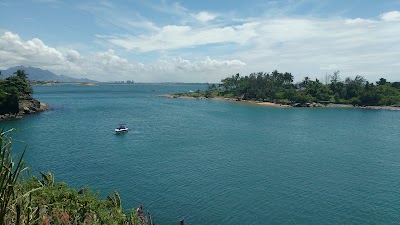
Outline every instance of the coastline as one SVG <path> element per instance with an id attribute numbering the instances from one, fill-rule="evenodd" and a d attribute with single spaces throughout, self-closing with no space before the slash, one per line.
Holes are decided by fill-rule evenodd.
<path id="1" fill-rule="evenodd" d="M 15 113 L 11 113 L 1 114 L 0 117 L 0 121 L 2 120 L 15 119 L 22 118 L 24 115 L 33 114 L 45 111 L 49 109 L 49 108 L 48 104 L 43 103 L 33 98 L 29 98 L 19 102 L 19 112 Z"/>
<path id="2" fill-rule="evenodd" d="M 290 105 L 271 102 L 266 102 L 250 100 L 239 100 L 236 98 L 210 97 L 212 98 L 200 97 L 194 97 L 182 95 L 172 94 L 161 94 L 163 95 L 158 95 L 159 97 L 164 98 L 169 98 L 190 99 L 209 100 L 228 101 L 245 104 L 263 106 L 267 107 L 282 108 L 295 108 L 300 106 L 298 106 Z M 388 106 L 355 106 L 348 104 L 340 104 L 330 103 L 326 104 L 316 103 L 308 103 L 307 106 L 302 106 L 304 107 L 317 108 L 349 108 L 362 109 L 385 110 L 400 111 L 400 107 Z"/>

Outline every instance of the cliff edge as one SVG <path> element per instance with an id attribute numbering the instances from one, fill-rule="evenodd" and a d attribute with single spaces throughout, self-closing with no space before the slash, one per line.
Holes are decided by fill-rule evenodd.
<path id="1" fill-rule="evenodd" d="M 19 118 L 20 118 L 25 115 L 30 114 L 41 112 L 48 110 L 48 105 L 37 100 L 30 96 L 25 96 L 18 101 L 18 112 L 15 112 L 17 111 L 1 114 L 0 115 L 0 120 Z"/>

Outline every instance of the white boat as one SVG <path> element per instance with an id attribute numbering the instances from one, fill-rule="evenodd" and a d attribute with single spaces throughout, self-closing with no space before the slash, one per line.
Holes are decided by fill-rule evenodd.
<path id="1" fill-rule="evenodd" d="M 124 125 L 126 124 L 119 124 L 121 125 L 117 128 L 115 130 L 116 133 L 121 133 L 128 132 L 129 129 Z"/>

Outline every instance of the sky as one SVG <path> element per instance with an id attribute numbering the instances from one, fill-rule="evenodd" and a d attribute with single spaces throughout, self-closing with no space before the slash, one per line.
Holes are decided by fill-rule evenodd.
<path id="1" fill-rule="evenodd" d="M 188 0 L 182 1 L 162 0 L 0 0 L 0 70 L 19 65 L 38 67 L 52 72 L 77 78 L 86 78 L 103 81 L 133 80 L 137 82 L 218 82 L 225 77 L 238 73 L 244 76 L 258 71 L 271 72 L 275 70 L 292 73 L 296 81 L 300 81 L 306 76 L 315 79 L 321 79 L 338 70 L 342 79 L 360 75 L 373 82 L 383 77 L 390 81 L 400 81 L 400 0 L 242 0 Z"/>

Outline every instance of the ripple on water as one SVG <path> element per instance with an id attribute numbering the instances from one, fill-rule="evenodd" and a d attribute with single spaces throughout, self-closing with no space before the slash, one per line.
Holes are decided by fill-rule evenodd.
<path id="1" fill-rule="evenodd" d="M 102 197 L 116 190 L 120 192 L 125 207 L 134 207 L 141 202 L 154 213 L 157 222 L 164 224 L 175 224 L 184 216 L 187 224 L 394 224 L 400 222 L 400 154 L 398 150 L 400 127 L 399 112 L 350 109 L 283 109 L 244 105 L 221 101 L 157 98 L 155 94 L 179 92 L 201 89 L 207 86 L 167 85 L 102 85 L 95 87 L 60 86 L 56 87 L 35 87 L 35 97 L 51 105 L 54 110 L 7 123 L 22 131 L 14 135 L 16 139 L 29 141 L 26 160 L 33 173 L 49 170 L 55 172 L 57 180 L 63 180 L 75 187 L 90 185 L 92 189 L 101 191 Z M 120 123 L 126 123 L 131 130 L 123 135 L 115 135 L 113 129 Z"/>

